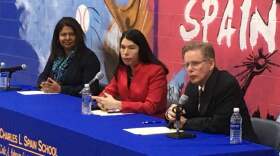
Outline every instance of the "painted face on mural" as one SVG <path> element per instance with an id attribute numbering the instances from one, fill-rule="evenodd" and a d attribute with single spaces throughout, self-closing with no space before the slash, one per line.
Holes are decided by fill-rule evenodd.
<path id="1" fill-rule="evenodd" d="M 75 45 L 76 40 L 76 36 L 73 29 L 72 28 L 68 26 L 64 26 L 60 32 L 59 33 L 59 42 L 64 49 L 66 53 L 67 52 L 73 49 Z"/>
<path id="2" fill-rule="evenodd" d="M 208 59 L 203 56 L 202 52 L 198 49 L 196 50 L 191 50 L 185 53 L 184 56 L 184 62 L 185 68 L 187 71 L 189 75 L 190 81 L 194 84 L 201 85 L 205 85 L 206 82 L 211 74 L 211 73 L 214 68 L 215 64 L 213 59 Z"/>
<path id="3" fill-rule="evenodd" d="M 137 45 L 133 42 L 132 41 L 125 38 L 124 38 L 121 43 L 120 50 L 120 52 L 121 58 L 124 64 L 129 66 L 132 67 L 138 64 L 139 62 L 139 46 Z"/>

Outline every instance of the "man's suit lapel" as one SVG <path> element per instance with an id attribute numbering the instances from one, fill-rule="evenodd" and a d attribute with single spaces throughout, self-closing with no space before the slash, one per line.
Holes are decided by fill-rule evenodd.
<path id="1" fill-rule="evenodd" d="M 200 102 L 200 113 L 201 115 L 205 115 L 208 107 L 212 100 L 211 100 L 213 96 L 215 90 L 217 77 L 218 76 L 216 71 L 217 71 L 216 67 L 213 72 L 207 81 L 203 92 L 202 93 L 200 99 L 201 97 Z"/>

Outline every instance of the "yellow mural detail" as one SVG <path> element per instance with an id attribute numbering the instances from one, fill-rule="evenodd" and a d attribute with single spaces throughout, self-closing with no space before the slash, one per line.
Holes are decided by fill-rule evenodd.
<path id="1" fill-rule="evenodd" d="M 118 48 L 119 40 L 121 33 L 131 28 L 135 28 L 139 30 L 149 39 L 149 33 L 151 32 L 153 21 L 153 13 L 149 9 L 149 0 L 128 0 L 128 3 L 125 5 L 121 5 L 117 4 L 115 0 L 104 0 L 105 3 L 113 18 L 113 20 L 107 34 L 107 38 L 104 43 L 104 64 L 106 72 L 106 75 L 109 81 L 111 79 L 114 73 L 116 67 L 118 63 Z"/>
<path id="2" fill-rule="evenodd" d="M 121 31 L 122 32 L 127 30 L 130 28 L 135 28 L 141 30 L 147 37 L 147 35 L 150 31 L 152 26 L 152 15 L 148 8 L 148 0 L 129 0 L 127 5 L 123 6 L 116 4 L 115 0 L 104 0 L 106 5 L 108 8 L 114 19 Z"/>

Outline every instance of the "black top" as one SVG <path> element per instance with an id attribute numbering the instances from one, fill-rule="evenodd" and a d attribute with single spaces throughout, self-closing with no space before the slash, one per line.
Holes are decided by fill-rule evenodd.
<path id="1" fill-rule="evenodd" d="M 81 51 L 79 51 L 79 55 L 75 54 L 75 55 L 66 70 L 63 76 L 63 80 L 60 82 L 61 88 L 61 93 L 77 96 L 80 96 L 79 93 L 82 89 L 84 85 L 85 84 L 89 82 L 100 70 L 100 63 L 97 57 L 94 53 L 94 52 L 87 48 L 86 48 Z M 46 81 L 48 77 L 54 78 L 53 77 L 51 73 L 54 60 L 50 58 L 49 58 L 47 63 L 43 71 L 40 75 L 37 82 L 39 88 L 42 81 Z M 97 80 L 91 87 L 92 91 L 94 95 L 97 95 L 100 89 L 99 88 L 99 84 Z"/>
<path id="2" fill-rule="evenodd" d="M 188 83 L 185 94 L 189 96 L 189 100 L 184 106 L 186 113 L 187 122 L 184 126 L 185 129 L 190 129 L 213 133 L 220 133 L 229 134 L 230 118 L 233 112 L 233 108 L 237 106 L 240 110 L 240 113 L 242 117 L 242 125 L 243 137 L 246 139 L 257 142 L 257 138 L 254 132 L 252 127 L 249 113 L 245 102 L 243 98 L 242 91 L 237 80 L 231 75 L 225 71 L 221 71 L 215 68 L 213 72 L 207 81 L 204 90 L 201 94 L 200 99 L 200 108 L 198 109 L 199 98 L 198 86 L 191 83 Z"/>

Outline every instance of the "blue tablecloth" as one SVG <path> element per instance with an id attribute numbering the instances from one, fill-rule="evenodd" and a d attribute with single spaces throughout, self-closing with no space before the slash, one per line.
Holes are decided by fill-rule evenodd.
<path id="1" fill-rule="evenodd" d="M 271 148 L 246 141 L 239 145 L 229 145 L 229 136 L 209 134 L 198 132 L 193 132 L 198 136 L 194 139 L 185 139 L 181 140 L 171 139 L 163 135 L 158 135 L 142 136 L 129 133 L 123 130 L 125 128 L 132 128 L 150 126 L 161 126 L 166 124 L 164 122 L 150 125 L 145 125 L 141 123 L 144 121 L 153 121 L 151 120 L 163 121 L 163 120 L 140 114 L 133 114 L 121 116 L 102 117 L 91 115 L 89 116 L 81 114 L 81 99 L 76 97 L 61 94 L 45 95 L 35 95 L 25 96 L 15 92 L 0 92 L 0 155 L 4 153 L 13 151 L 17 153 L 28 155 L 63 155 L 61 156 L 76 155 L 82 156 L 91 155 L 180 155 L 196 156 L 200 155 L 209 156 L 213 155 L 220 156 L 224 155 L 253 156 L 278 156 L 277 152 Z"/>

